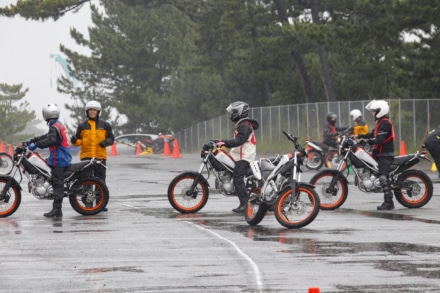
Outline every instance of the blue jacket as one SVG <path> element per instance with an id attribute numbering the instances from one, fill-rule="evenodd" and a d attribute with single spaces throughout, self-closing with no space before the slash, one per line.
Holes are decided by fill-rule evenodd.
<path id="1" fill-rule="evenodd" d="M 43 149 L 49 147 L 50 154 L 47 160 L 47 165 L 55 167 L 67 167 L 71 165 L 72 158 L 66 130 L 64 126 L 56 119 L 54 119 L 49 122 L 49 132 L 46 134 L 39 137 L 35 137 L 33 141 L 36 145 L 38 147 Z"/>

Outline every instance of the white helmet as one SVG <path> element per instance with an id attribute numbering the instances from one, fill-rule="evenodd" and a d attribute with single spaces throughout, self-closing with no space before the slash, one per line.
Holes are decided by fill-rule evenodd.
<path id="1" fill-rule="evenodd" d="M 49 103 L 45 105 L 42 110 L 42 114 L 45 121 L 47 121 L 51 119 L 55 119 L 59 118 L 60 112 L 60 110 L 58 106 L 54 103 Z"/>
<path id="2" fill-rule="evenodd" d="M 371 105 L 377 100 L 373 100 L 371 101 L 366 105 L 365 109 L 369 111 L 371 111 Z"/>
<path id="3" fill-rule="evenodd" d="M 387 101 L 381 100 L 376 100 L 372 102 L 370 106 L 370 111 L 373 111 L 377 113 L 375 115 L 376 119 L 377 119 L 389 114 L 389 105 Z"/>
<path id="4" fill-rule="evenodd" d="M 360 110 L 359 109 L 355 109 L 351 111 L 349 115 L 350 115 L 350 116 L 353 120 L 354 122 L 357 119 L 362 116 L 362 114 Z"/>
<path id="5" fill-rule="evenodd" d="M 98 111 L 98 117 L 102 108 L 100 103 L 96 101 L 90 101 L 86 103 L 85 110 L 87 117 L 88 115 L 88 113 L 87 113 L 89 109 L 93 109 Z"/>

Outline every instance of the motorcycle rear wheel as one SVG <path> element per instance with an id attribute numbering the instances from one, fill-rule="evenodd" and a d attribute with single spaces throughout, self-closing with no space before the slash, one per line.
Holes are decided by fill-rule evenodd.
<path id="1" fill-rule="evenodd" d="M 333 151 L 329 151 L 325 157 L 325 164 L 327 168 L 332 169 L 337 169 L 338 166 L 340 162 L 343 157 L 341 156 L 337 150 L 331 150 Z M 346 170 L 347 166 L 346 162 L 344 162 L 341 171 L 342 171 Z"/>
<path id="2" fill-rule="evenodd" d="M 323 171 L 313 176 L 309 183 L 314 185 L 316 189 L 316 193 L 320 196 L 320 208 L 323 210 L 333 210 L 338 208 L 343 205 L 347 198 L 348 194 L 348 187 L 347 182 L 343 179 L 346 177 L 339 178 L 334 188 L 334 194 L 328 191 L 328 189 L 332 180 L 336 175 L 336 173 L 329 171 Z"/>
<path id="3" fill-rule="evenodd" d="M 318 215 L 320 208 L 320 199 L 313 187 L 305 186 L 299 186 L 294 192 L 291 187 L 282 191 L 274 207 L 275 216 L 278 222 L 285 227 L 291 229 L 299 229 L 311 223 Z"/>
<path id="4" fill-rule="evenodd" d="M 317 152 L 319 151 L 312 150 L 307 153 L 307 158 L 305 161 L 305 165 L 308 169 L 313 170 L 319 170 L 324 164 L 324 158 L 321 153 Z"/>
<path id="5" fill-rule="evenodd" d="M 19 207 L 21 203 L 21 193 L 20 186 L 16 184 L 12 184 L 9 188 L 6 193 L 5 198 L 1 199 L 1 193 L 6 185 L 8 180 L 7 178 L 0 178 L 0 218 L 8 217 L 9 216 L 13 214 Z"/>
<path id="6" fill-rule="evenodd" d="M 80 178 L 73 184 L 68 192 L 69 194 L 69 201 L 73 209 L 80 214 L 85 215 L 93 215 L 97 214 L 103 210 L 107 206 L 109 199 L 109 191 L 104 181 L 98 178 L 94 177 L 88 177 L 84 178 Z"/>
<path id="7" fill-rule="evenodd" d="M 209 196 L 209 191 L 207 183 L 205 181 L 199 180 L 192 194 L 187 194 L 190 188 L 196 179 L 196 174 L 190 173 L 182 173 L 174 178 L 169 185 L 167 195 L 168 195 L 168 199 L 172 207 L 178 211 L 185 214 L 188 213 L 194 213 L 202 209 L 206 204 L 208 200 Z"/>
<path id="8" fill-rule="evenodd" d="M 429 176 L 420 170 L 410 169 L 400 174 L 397 180 L 397 184 L 395 185 L 394 192 L 397 201 L 402 205 L 408 208 L 418 208 L 422 207 L 428 203 L 431 199 L 433 195 L 433 186 L 432 181 Z"/>
<path id="9" fill-rule="evenodd" d="M 262 221 L 266 214 L 268 210 L 268 205 L 258 200 L 254 200 L 256 201 L 249 202 L 246 207 L 245 212 L 245 219 L 248 224 L 253 226 L 258 224 Z"/>

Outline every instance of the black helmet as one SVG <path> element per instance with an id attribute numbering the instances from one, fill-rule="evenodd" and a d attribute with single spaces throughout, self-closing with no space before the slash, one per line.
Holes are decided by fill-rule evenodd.
<path id="1" fill-rule="evenodd" d="M 226 109 L 226 111 L 230 114 L 230 118 L 232 122 L 236 123 L 237 122 L 242 118 L 248 117 L 249 110 L 249 106 L 247 103 L 240 101 L 236 101 L 229 105 Z"/>
<path id="2" fill-rule="evenodd" d="M 328 122 L 333 125 L 336 124 L 337 119 L 337 115 L 335 113 L 331 112 L 327 114 L 327 122 Z"/>

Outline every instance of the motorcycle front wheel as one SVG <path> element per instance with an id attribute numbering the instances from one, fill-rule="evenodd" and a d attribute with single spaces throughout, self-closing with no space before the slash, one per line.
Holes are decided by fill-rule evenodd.
<path id="1" fill-rule="evenodd" d="M 245 210 L 245 218 L 246 222 L 250 225 L 257 225 L 262 221 L 266 214 L 268 210 L 268 205 L 258 200 L 254 200 L 254 201 L 248 203 Z"/>
<path id="2" fill-rule="evenodd" d="M 402 205 L 408 208 L 419 208 L 424 206 L 429 202 L 433 195 L 433 186 L 432 181 L 428 175 L 421 171 L 413 169 L 410 169 L 400 174 L 394 187 L 394 193 L 397 201 Z"/>
<path id="3" fill-rule="evenodd" d="M 313 176 L 309 183 L 314 185 L 316 189 L 316 193 L 320 196 L 320 208 L 323 210 L 333 210 L 339 208 L 346 201 L 348 194 L 348 187 L 347 182 L 344 177 L 338 179 L 333 189 L 330 191 L 330 184 L 333 179 L 336 175 L 336 173 L 331 171 L 323 171 Z"/>
<path id="4" fill-rule="evenodd" d="M 320 208 L 320 200 L 313 187 L 305 186 L 299 186 L 295 191 L 290 188 L 288 188 L 282 191 L 274 206 L 274 211 L 277 221 L 286 228 L 293 229 L 301 228 L 311 223 L 315 219 L 319 212 Z"/>
<path id="5" fill-rule="evenodd" d="M 11 172 L 13 165 L 13 160 L 11 156 L 8 153 L 2 152 L 0 154 L 0 174 L 8 174 Z"/>
<path id="6" fill-rule="evenodd" d="M 3 199 L 0 192 L 0 219 L 1 218 L 7 217 L 11 215 L 17 210 L 20 205 L 21 201 L 21 193 L 20 186 L 17 184 L 12 184 L 8 189 Z M 0 178 L 0 191 L 1 193 L 9 180 L 6 178 Z"/>
<path id="7" fill-rule="evenodd" d="M 197 183 L 193 191 L 190 190 L 192 185 L 196 179 L 197 174 L 193 173 L 183 173 L 174 178 L 169 185 L 167 195 L 168 193 L 168 199 L 172 207 L 178 211 L 182 213 L 194 213 L 202 209 L 206 204 L 208 200 L 209 194 L 209 190 L 206 181 L 200 180 Z"/>
<path id="8" fill-rule="evenodd" d="M 324 162 L 324 158 L 320 152 L 313 150 L 312 150 L 307 153 L 306 159 L 304 163 L 307 168 L 311 170 L 318 170 L 323 166 Z"/>
<path id="9" fill-rule="evenodd" d="M 80 214 L 85 215 L 93 215 L 97 214 L 103 210 L 108 203 L 109 199 L 109 191 L 104 181 L 98 178 L 94 177 L 89 177 L 85 178 L 81 178 L 74 182 L 69 191 L 68 190 L 69 201 L 73 209 Z"/>

